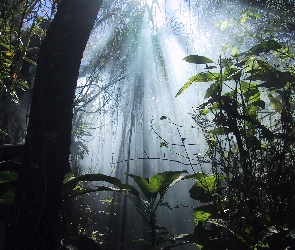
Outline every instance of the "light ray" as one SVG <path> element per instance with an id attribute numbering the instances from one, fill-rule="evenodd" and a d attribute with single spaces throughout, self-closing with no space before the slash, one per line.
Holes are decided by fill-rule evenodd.
<path id="1" fill-rule="evenodd" d="M 133 15 L 123 27 L 116 26 L 116 21 L 107 29 L 94 31 L 89 44 L 81 71 L 81 76 L 88 85 L 91 80 L 95 86 L 94 91 L 101 91 L 85 110 L 84 121 L 91 124 L 91 139 L 87 144 L 89 152 L 80 163 L 83 167 L 82 172 L 98 172 L 116 177 L 122 180 L 129 181 L 123 173 L 128 173 L 148 177 L 156 173 L 171 170 L 199 171 L 195 155 L 206 149 L 201 135 L 197 131 L 192 129 L 193 121 L 188 114 L 193 106 L 202 101 L 201 87 L 197 86 L 186 93 L 185 97 L 175 98 L 176 93 L 191 75 L 196 72 L 196 67 L 189 66 L 183 59 L 188 54 L 187 47 L 191 45 L 188 41 L 190 37 L 178 36 L 166 25 L 167 15 L 177 9 L 178 3 L 171 1 L 159 1 L 159 5 L 151 1 L 145 1 L 149 7 L 153 6 L 152 10 L 156 20 L 156 26 L 151 26 L 149 16 L 142 14 Z M 180 229 L 186 232 L 193 230 L 194 224 L 188 217 L 182 216 L 182 220 L 178 221 L 171 219 L 164 207 L 159 209 L 160 214 L 159 223 L 163 223 L 174 233 L 181 233 Z M 180 183 L 167 193 L 166 200 L 172 206 L 179 204 L 193 205 L 184 192 L 188 190 L 188 184 Z M 138 225 L 139 231 L 143 225 L 138 223 L 139 217 L 132 212 L 133 207 L 128 203 L 122 202 L 127 210 L 112 208 L 116 216 L 112 215 L 110 220 L 128 220 Z M 124 236 L 127 240 L 131 240 L 123 223 L 121 228 L 113 228 L 114 234 Z M 184 26 L 189 26 L 188 12 L 183 15 L 175 15 Z M 206 41 L 204 37 L 198 40 L 198 45 L 206 46 Z M 105 107 L 94 114 L 88 112 L 92 109 L 96 109 L 101 106 Z M 121 73 L 124 77 L 116 83 L 115 77 Z M 175 210 L 173 216 L 180 216 L 180 211 Z M 109 54 L 104 57 L 100 54 L 102 50 Z M 120 47 L 107 47 L 118 43 Z M 189 30 L 185 27 L 184 34 L 189 34 Z M 105 64 L 101 63 L 105 58 L 109 60 Z M 117 201 L 123 198 L 116 196 Z M 113 39 L 121 39 L 119 43 Z M 97 75 L 97 67 L 101 71 Z M 163 116 L 170 118 L 161 120 Z M 102 205 L 96 204 L 97 208 Z"/>

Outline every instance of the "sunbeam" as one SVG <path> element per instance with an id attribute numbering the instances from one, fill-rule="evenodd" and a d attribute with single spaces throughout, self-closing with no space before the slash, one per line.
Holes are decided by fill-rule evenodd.
<path id="1" fill-rule="evenodd" d="M 0 8 L 0 249 L 156 250 L 181 249 L 223 250 L 248 249 L 295 249 L 294 225 L 295 217 L 295 0 L 268 1 L 262 0 L 28 0 L 4 0 Z"/>
<path id="2" fill-rule="evenodd" d="M 80 149 L 83 159 L 72 163 L 78 173 L 101 173 L 115 177 L 125 182 L 136 185 L 132 179 L 126 177 L 126 173 L 138 175 L 147 178 L 157 173 L 182 170 L 192 173 L 206 170 L 206 166 L 199 164 L 196 157 L 202 155 L 206 147 L 203 135 L 196 129 L 189 113 L 194 106 L 202 102 L 205 88 L 201 85 L 193 87 L 186 94 L 185 98 L 181 97 L 175 98 L 176 93 L 191 75 L 198 73 L 199 69 L 195 66 L 190 66 L 182 59 L 190 53 L 195 54 L 208 52 L 212 42 L 206 39 L 210 36 L 199 29 L 198 19 L 192 17 L 189 6 L 180 1 L 150 1 L 142 1 L 136 12 L 128 16 L 126 24 L 116 20 L 111 20 L 107 26 L 99 27 L 93 32 L 86 50 L 81 69 L 80 84 L 77 95 L 89 95 L 93 97 L 90 102 L 77 104 L 77 108 L 84 106 L 77 114 L 76 122 L 81 115 L 88 135 L 82 137 L 86 147 Z M 103 198 L 114 196 L 114 203 L 110 206 L 102 205 L 100 201 L 91 201 L 91 206 L 101 221 L 105 222 L 99 230 L 105 230 L 108 224 L 108 234 L 124 242 L 128 242 L 135 238 L 140 238 L 146 231 L 140 216 L 135 214 L 135 209 L 129 200 L 117 194 L 104 193 L 99 196 Z M 184 183 L 179 183 L 166 194 L 165 200 L 170 206 L 176 208 L 171 211 L 166 207 L 159 207 L 157 222 L 162 226 L 169 228 L 171 233 L 178 234 L 184 232 L 193 231 L 194 225 L 192 211 L 186 216 L 181 215 L 181 220 L 172 219 L 179 217 L 182 209 L 191 211 L 191 207 L 196 206 L 196 202 L 191 200 L 184 192 L 192 183 L 188 181 Z M 108 249 L 113 249 L 117 243 L 108 240 Z M 118 228 L 117 221 L 123 221 Z M 184 249 L 191 249 L 188 245 Z"/>

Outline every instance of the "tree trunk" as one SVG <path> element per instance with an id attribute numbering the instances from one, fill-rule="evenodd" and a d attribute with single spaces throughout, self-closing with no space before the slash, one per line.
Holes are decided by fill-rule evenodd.
<path id="1" fill-rule="evenodd" d="M 32 99 L 22 167 L 19 174 L 18 188 L 16 192 L 15 204 L 11 220 L 7 228 L 6 249 L 13 250 L 18 249 L 25 250 L 56 249 L 57 243 L 56 230 L 62 198 L 62 190 L 64 174 L 69 170 L 69 158 L 70 150 L 73 101 L 80 64 L 86 44 L 102 1 L 103 0 L 62 0 L 56 15 L 47 32 L 46 37 L 41 45 Z"/>

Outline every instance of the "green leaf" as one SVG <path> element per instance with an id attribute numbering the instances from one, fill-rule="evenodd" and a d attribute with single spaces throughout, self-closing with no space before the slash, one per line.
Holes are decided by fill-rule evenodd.
<path id="1" fill-rule="evenodd" d="M 212 83 L 208 89 L 207 89 L 204 97 L 205 99 L 210 97 L 214 97 L 217 93 L 218 89 L 219 91 L 220 86 L 220 82 L 219 81 L 215 81 L 217 82 Z"/>
<path id="2" fill-rule="evenodd" d="M 6 171 L 1 171 L 0 174 L 0 183 L 13 182 L 17 181 L 18 177 L 18 173 L 14 172 Z"/>
<path id="3" fill-rule="evenodd" d="M 194 213 L 195 219 L 194 217 L 194 221 L 198 226 L 199 222 L 202 226 L 204 226 L 206 221 L 211 217 L 211 214 L 203 211 L 201 210 L 199 211 L 195 211 Z"/>
<path id="4" fill-rule="evenodd" d="M 210 111 L 209 109 L 203 109 L 205 110 L 201 110 L 200 113 L 202 115 L 206 115 L 211 112 Z"/>
<path id="5" fill-rule="evenodd" d="M 197 181 L 194 185 L 189 191 L 190 193 L 190 197 L 193 199 L 198 200 L 203 203 L 207 203 L 211 202 L 215 200 L 215 198 L 213 195 L 216 189 L 217 179 L 217 175 L 209 175 L 209 176 L 204 173 L 196 173 L 194 177 Z M 210 212 L 208 211 L 207 211 L 205 212 Z"/>
<path id="6" fill-rule="evenodd" d="M 205 69 L 209 70 L 211 69 L 218 68 L 215 66 L 208 66 L 207 63 Z"/>
<path id="7" fill-rule="evenodd" d="M 190 196 L 192 199 L 200 201 L 202 203 L 207 203 L 211 202 L 215 200 L 211 193 L 205 190 L 203 187 L 199 186 L 194 186 L 189 190 Z"/>
<path id="8" fill-rule="evenodd" d="M 233 47 L 231 52 L 233 56 L 239 55 L 238 54 L 238 49 L 236 45 L 235 47 Z"/>
<path id="9" fill-rule="evenodd" d="M 65 183 L 66 186 L 70 186 L 75 187 L 78 182 L 91 181 L 97 181 L 97 182 L 101 181 L 110 183 L 120 188 L 121 192 L 123 190 L 129 190 L 131 194 L 132 194 L 138 197 L 139 195 L 138 191 L 132 186 L 128 184 L 124 184 L 118 179 L 117 178 L 101 174 L 85 174 L 72 179 L 71 179 Z M 110 187 L 109 189 L 105 189 L 109 187 L 101 187 L 101 190 L 114 190 Z"/>
<path id="10" fill-rule="evenodd" d="M 3 198 L 0 198 L 0 209 L 1 207 L 1 206 L 11 204 L 13 203 L 15 195 L 15 189 L 13 188 L 11 189 L 10 189 L 4 193 L 5 194 L 1 197 Z"/>
<path id="11" fill-rule="evenodd" d="M 207 132 L 215 135 L 226 135 L 232 132 L 229 128 L 225 127 L 218 127 L 212 130 L 210 130 Z"/>
<path id="12" fill-rule="evenodd" d="M 27 83 L 28 82 L 22 81 L 17 82 L 20 83 L 18 84 L 22 86 L 26 89 L 29 89 L 29 87 Z"/>
<path id="13" fill-rule="evenodd" d="M 190 78 L 181 88 L 178 92 L 175 97 L 179 96 L 182 92 L 188 88 L 193 82 L 207 82 L 214 81 L 219 77 L 219 73 L 201 72 L 203 73 L 201 73 Z"/>
<path id="14" fill-rule="evenodd" d="M 147 180 L 149 179 L 144 179 L 143 177 L 131 174 L 126 174 L 126 175 L 131 177 L 137 184 L 142 191 L 145 197 L 149 200 L 151 197 L 150 191 L 149 188 L 149 184 Z"/>
<path id="15" fill-rule="evenodd" d="M 175 184 L 184 178 L 185 177 L 179 176 L 182 174 L 188 172 L 185 170 L 181 171 L 166 171 L 162 173 L 156 174 L 154 179 L 157 179 L 157 182 L 160 183 L 162 182 L 158 190 L 159 193 L 162 197 L 166 192 L 167 190 Z"/>
<path id="16" fill-rule="evenodd" d="M 68 172 L 70 173 L 65 174 L 63 184 L 64 184 L 69 181 L 73 176 L 74 178 L 74 173 L 72 172 Z"/>
<path id="17" fill-rule="evenodd" d="M 282 103 L 274 97 L 268 92 L 267 94 L 273 108 L 279 113 L 283 112 L 282 111 Z"/>
<path id="18" fill-rule="evenodd" d="M 194 179 L 199 180 L 207 176 L 204 172 L 196 172 L 196 173 L 188 175 L 185 176 L 184 179 Z"/>
<path id="19" fill-rule="evenodd" d="M 6 136 L 8 135 L 4 130 L 0 129 L 0 134 L 2 134 Z"/>
<path id="20" fill-rule="evenodd" d="M 131 174 L 126 174 L 129 176 L 134 179 L 134 180 L 138 185 L 144 194 L 148 201 L 152 198 L 156 198 L 156 197 L 159 193 L 161 197 L 163 197 L 167 190 L 176 183 L 184 178 L 184 177 L 179 176 L 183 173 L 185 173 L 188 171 L 166 171 L 162 173 L 159 173 L 147 179 L 145 179 L 139 176 Z"/>
<path id="21" fill-rule="evenodd" d="M 214 192 L 216 188 L 217 180 L 217 178 L 221 178 L 221 176 L 220 176 L 216 174 L 212 175 L 206 175 L 203 177 L 199 179 L 195 185 L 198 186 L 202 187 L 206 189 L 206 191 L 210 192 Z"/>
<path id="22" fill-rule="evenodd" d="M 184 61 L 191 63 L 200 64 L 215 63 L 210 59 L 209 58 L 202 56 L 194 55 L 190 55 L 186 57 L 182 60 L 186 60 Z"/>
<path id="23" fill-rule="evenodd" d="M 31 58 L 26 57 L 22 58 L 26 61 L 27 61 L 32 64 L 32 65 L 37 66 L 37 63 L 30 59 Z"/>
<path id="24" fill-rule="evenodd" d="M 266 53 L 272 50 L 277 50 L 282 48 L 282 45 L 276 41 L 274 40 L 270 40 L 268 41 L 264 41 L 259 44 L 258 44 L 253 47 L 248 51 L 241 54 L 242 55 L 259 55 L 261 53 Z"/>
<path id="25" fill-rule="evenodd" d="M 0 46 L 1 46 L 9 51 L 11 50 L 11 46 L 8 44 L 7 44 L 0 42 Z"/>

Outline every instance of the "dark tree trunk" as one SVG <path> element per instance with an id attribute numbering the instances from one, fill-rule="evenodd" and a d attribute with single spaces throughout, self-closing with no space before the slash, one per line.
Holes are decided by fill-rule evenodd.
<path id="1" fill-rule="evenodd" d="M 62 197 L 62 190 L 64 174 L 69 170 L 69 156 L 70 152 L 73 99 L 82 55 L 99 9 L 103 0 L 62 0 L 56 15 L 47 32 L 47 36 L 41 45 L 31 105 L 30 116 L 22 165 L 19 175 L 19 184 L 15 199 L 15 206 L 12 217 L 7 229 L 6 250 L 13 250 L 18 249 L 25 250 L 56 249 L 57 240 L 56 231 Z"/>

